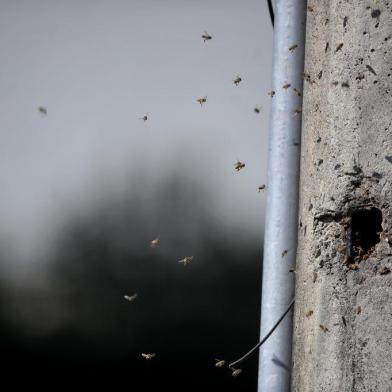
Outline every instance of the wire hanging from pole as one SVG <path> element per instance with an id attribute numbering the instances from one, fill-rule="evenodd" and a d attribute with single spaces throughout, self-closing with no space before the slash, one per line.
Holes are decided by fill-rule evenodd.
<path id="1" fill-rule="evenodd" d="M 272 26 L 273 28 L 274 26 L 274 12 L 272 2 L 272 0 L 267 0 L 268 7 L 271 20 Z"/>
<path id="2" fill-rule="evenodd" d="M 250 356 L 266 341 L 267 341 L 274 331 L 285 317 L 292 307 L 294 305 L 295 299 L 292 299 L 292 300 L 284 312 L 279 319 L 275 324 L 260 342 L 257 343 L 252 349 L 239 359 L 229 364 L 229 368 L 232 368 L 237 365 L 243 362 Z"/>

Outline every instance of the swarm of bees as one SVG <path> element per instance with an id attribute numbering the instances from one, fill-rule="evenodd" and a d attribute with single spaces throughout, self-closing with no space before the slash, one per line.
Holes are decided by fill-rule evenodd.
<path id="1" fill-rule="evenodd" d="M 226 363 L 226 361 L 224 360 L 215 359 L 215 367 L 220 368 L 224 367 Z"/>
<path id="2" fill-rule="evenodd" d="M 202 37 L 202 38 L 204 41 L 205 42 L 212 39 L 212 36 L 206 31 L 204 31 L 204 32 L 201 37 Z"/>
<path id="3" fill-rule="evenodd" d="M 187 256 L 182 259 L 177 262 L 184 264 L 183 265 L 185 266 L 189 264 L 193 259 L 195 257 L 191 256 Z"/>
<path id="4" fill-rule="evenodd" d="M 239 84 L 242 80 L 243 79 L 239 76 L 235 76 L 237 77 L 233 80 L 233 82 L 237 87 Z"/>
<path id="5" fill-rule="evenodd" d="M 157 238 L 151 241 L 150 244 L 151 247 L 155 247 L 159 245 L 160 241 L 159 237 L 157 237 Z"/>
<path id="6" fill-rule="evenodd" d="M 126 295 L 124 295 L 124 299 L 130 302 L 131 302 L 135 301 L 138 296 L 138 294 L 136 293 L 130 296 Z"/>
<path id="7" fill-rule="evenodd" d="M 207 96 L 205 96 L 198 98 L 196 101 L 202 106 L 204 102 L 205 104 L 207 101 Z"/>
<path id="8" fill-rule="evenodd" d="M 46 116 L 47 114 L 47 108 L 43 107 L 44 106 L 40 106 L 39 105 L 38 110 L 41 114 Z"/>
<path id="9" fill-rule="evenodd" d="M 235 169 L 237 172 L 241 170 L 246 167 L 245 163 L 242 162 L 238 160 L 237 161 L 234 165 Z"/>
<path id="10" fill-rule="evenodd" d="M 149 116 L 150 113 L 148 111 L 144 116 L 140 117 L 139 118 L 139 119 L 144 121 L 145 122 L 148 120 Z"/>
<path id="11" fill-rule="evenodd" d="M 142 353 L 141 355 L 144 359 L 148 360 L 152 360 L 154 357 L 155 359 L 156 353 Z"/>

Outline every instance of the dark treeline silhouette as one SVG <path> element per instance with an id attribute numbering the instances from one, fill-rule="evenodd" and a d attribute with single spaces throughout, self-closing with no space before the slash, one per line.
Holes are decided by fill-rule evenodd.
<path id="1" fill-rule="evenodd" d="M 214 368 L 214 358 L 234 360 L 258 340 L 261 271 L 261 236 L 247 235 L 246 228 L 228 226 L 215 221 L 208 193 L 190 181 L 174 178 L 147 195 L 131 189 L 120 196 L 106 197 L 83 213 L 68 218 L 49 264 L 49 282 L 42 288 L 0 286 L 0 316 L 1 368 L 4 379 L 18 374 L 23 377 L 12 378 L 15 386 L 22 381 L 30 386 L 45 385 L 53 378 L 53 391 L 59 383 L 71 382 L 77 387 L 82 381 L 92 389 L 106 384 L 111 391 L 126 389 L 152 391 L 158 388 L 173 391 L 207 391 L 256 390 L 257 357 L 243 365 L 243 373 L 234 380 L 229 370 Z M 28 312 L 31 323 L 10 316 L 9 304 L 17 303 L 19 308 Z M 195 257 L 188 266 L 177 263 L 179 259 L 191 255 Z M 147 361 L 141 357 L 141 352 L 157 354 L 153 360 Z M 150 248 L 150 241 L 158 236 L 162 239 L 158 247 Z M 127 302 L 122 296 L 138 293 L 135 302 Z"/>

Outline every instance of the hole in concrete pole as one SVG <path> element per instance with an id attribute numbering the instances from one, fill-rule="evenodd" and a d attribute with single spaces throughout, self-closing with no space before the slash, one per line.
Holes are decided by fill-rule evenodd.
<path id="1" fill-rule="evenodd" d="M 379 233 L 382 231 L 382 214 L 380 210 L 373 207 L 374 208 L 359 210 L 354 212 L 351 217 L 351 257 L 363 259 L 363 256 L 371 252 L 376 244 L 380 241 Z"/>

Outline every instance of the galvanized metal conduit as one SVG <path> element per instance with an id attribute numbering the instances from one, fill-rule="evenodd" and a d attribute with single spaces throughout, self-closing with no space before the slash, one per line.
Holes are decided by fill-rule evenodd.
<path id="1" fill-rule="evenodd" d="M 297 239 L 297 224 L 301 123 L 302 98 L 293 92 L 295 87 L 302 95 L 305 34 L 306 0 L 276 0 L 274 6 L 275 15 L 272 88 L 275 92 L 272 102 L 270 118 L 267 180 L 268 184 L 264 246 L 262 296 L 261 323 L 261 337 L 265 336 L 292 300 L 294 295 L 294 274 L 288 271 L 295 266 Z M 259 363 L 258 392 L 285 392 L 290 390 L 291 355 L 292 347 L 292 315 L 290 314 L 283 321 L 260 350 Z"/>

